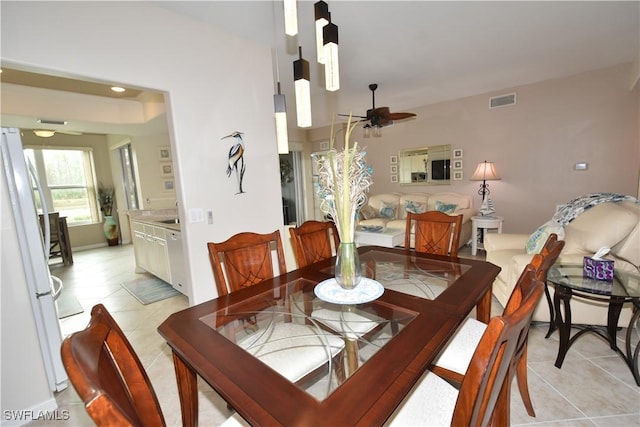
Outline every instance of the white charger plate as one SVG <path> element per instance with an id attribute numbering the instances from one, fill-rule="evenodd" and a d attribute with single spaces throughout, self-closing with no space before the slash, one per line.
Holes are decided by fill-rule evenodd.
<path id="1" fill-rule="evenodd" d="M 353 289 L 348 290 L 341 287 L 337 282 L 335 278 L 328 279 L 318 284 L 314 289 L 315 295 L 322 300 L 330 303 L 339 304 L 359 304 L 372 301 L 380 297 L 384 292 L 384 286 L 380 283 L 372 279 L 363 277 L 358 285 Z"/>

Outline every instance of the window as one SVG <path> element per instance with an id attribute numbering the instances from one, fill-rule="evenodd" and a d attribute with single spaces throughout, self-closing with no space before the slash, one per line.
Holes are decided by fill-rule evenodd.
<path id="1" fill-rule="evenodd" d="M 79 225 L 100 222 L 100 212 L 97 204 L 93 154 L 89 148 L 70 148 L 60 149 L 52 148 L 44 149 L 28 148 L 24 150 L 26 156 L 35 167 L 44 195 L 44 201 L 50 212 L 59 212 L 61 216 L 66 216 L 68 225 Z M 42 204 L 34 182 L 32 182 L 37 208 L 42 213 Z"/>
<path id="2" fill-rule="evenodd" d="M 127 144 L 119 148 L 120 159 L 122 170 L 125 198 L 128 210 L 137 210 L 139 205 L 138 200 L 133 158 L 131 144 Z"/>

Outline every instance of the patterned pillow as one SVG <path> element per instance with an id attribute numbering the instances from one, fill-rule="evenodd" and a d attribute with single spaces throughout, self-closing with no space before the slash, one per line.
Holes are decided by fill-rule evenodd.
<path id="1" fill-rule="evenodd" d="M 410 212 L 416 214 L 418 214 L 426 212 L 426 204 L 413 201 L 409 200 L 408 199 L 405 203 L 405 210 L 406 212 Z"/>
<path id="2" fill-rule="evenodd" d="M 368 205 L 364 205 L 361 209 L 360 212 L 362 219 L 366 220 L 375 218 L 378 216 L 378 212 L 372 206 Z"/>
<path id="3" fill-rule="evenodd" d="M 392 203 L 382 202 L 382 207 L 379 212 L 380 216 L 380 217 L 390 219 L 395 219 L 396 215 L 396 205 Z"/>
<path id="4" fill-rule="evenodd" d="M 538 228 L 530 237 L 525 246 L 527 254 L 538 254 L 541 250 L 550 234 L 554 233 L 558 235 L 558 240 L 564 240 L 564 228 L 552 219 Z"/>
<path id="5" fill-rule="evenodd" d="M 435 206 L 436 210 L 447 214 L 453 214 L 457 208 L 457 204 L 448 204 L 438 201 L 436 201 Z"/>

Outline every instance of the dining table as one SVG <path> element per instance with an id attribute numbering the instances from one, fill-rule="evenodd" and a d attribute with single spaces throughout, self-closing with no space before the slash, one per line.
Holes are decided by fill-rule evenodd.
<path id="1" fill-rule="evenodd" d="M 355 290 L 335 289 L 334 257 L 171 314 L 157 329 L 172 350 L 184 426 L 196 426 L 198 422 L 198 376 L 202 379 L 250 424 L 256 426 L 279 425 L 288 426 L 337 425 L 370 426 L 383 424 L 415 385 L 467 316 L 475 314 L 480 321 L 488 322 L 491 314 L 492 283 L 500 271 L 499 267 L 481 260 L 422 254 L 400 248 L 365 246 L 358 249 L 364 277 Z M 323 365 L 301 378 L 288 379 L 274 367 L 273 360 L 293 366 L 307 356 L 305 345 L 318 347 L 318 341 L 329 343 L 328 336 L 344 343 L 339 352 L 327 347 Z M 317 339 L 305 341 L 297 346 L 265 342 L 270 330 L 286 324 L 307 325 Z M 278 336 L 272 339 L 287 342 L 287 337 Z"/>

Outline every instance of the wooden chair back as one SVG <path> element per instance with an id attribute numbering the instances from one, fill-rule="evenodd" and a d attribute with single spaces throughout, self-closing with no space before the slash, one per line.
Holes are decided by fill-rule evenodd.
<path id="1" fill-rule="evenodd" d="M 207 243 L 211 263 L 219 297 L 243 288 L 248 287 L 286 272 L 285 257 L 279 229 L 272 233 L 264 234 L 245 232 L 237 234 L 225 241 L 220 243 L 211 242 Z M 275 245 L 279 271 L 274 275 L 272 251 L 272 245 Z"/>
<path id="2" fill-rule="evenodd" d="M 510 380 L 511 362 L 522 338 L 527 335 L 534 310 L 542 295 L 544 286 L 536 277 L 536 272 L 531 266 L 527 266 L 520 279 L 519 287 L 522 295 L 522 302 L 516 310 L 509 314 L 492 318 L 475 351 L 461 385 L 451 425 L 481 426 L 496 425 L 508 425 L 508 417 L 505 424 L 505 417 L 508 413 L 509 398 L 508 393 L 510 389 L 507 384 Z"/>
<path id="3" fill-rule="evenodd" d="M 61 349 L 62 361 L 71 382 L 82 400 L 89 415 L 98 426 L 130 425 L 141 426 L 164 426 L 165 424 L 160 405 L 151 383 L 139 359 L 123 332 L 103 305 L 99 304 L 92 308 L 90 322 L 86 329 L 70 335 L 63 341 Z"/>
<path id="4" fill-rule="evenodd" d="M 414 230 L 414 249 L 416 252 L 457 257 L 462 221 L 462 215 L 451 216 L 442 212 L 436 211 L 428 211 L 417 215 L 408 211 L 406 221 L 405 244 L 405 250 L 410 250 L 410 240 L 413 223 L 415 223 Z"/>
<path id="5" fill-rule="evenodd" d="M 298 227 L 289 229 L 295 256 L 299 268 L 330 258 L 334 255 L 334 249 L 337 250 L 340 242 L 339 236 L 335 224 L 330 221 L 323 222 L 312 220 L 308 220 Z"/>
<path id="6" fill-rule="evenodd" d="M 62 240 L 60 225 L 60 219 L 59 212 L 52 212 L 48 214 L 49 222 L 49 235 L 50 239 L 49 256 L 54 257 L 62 256 L 62 250 L 63 252 L 62 244 Z M 42 214 L 39 214 L 39 219 L 40 225 L 43 235 L 45 234 L 44 217 Z"/>

